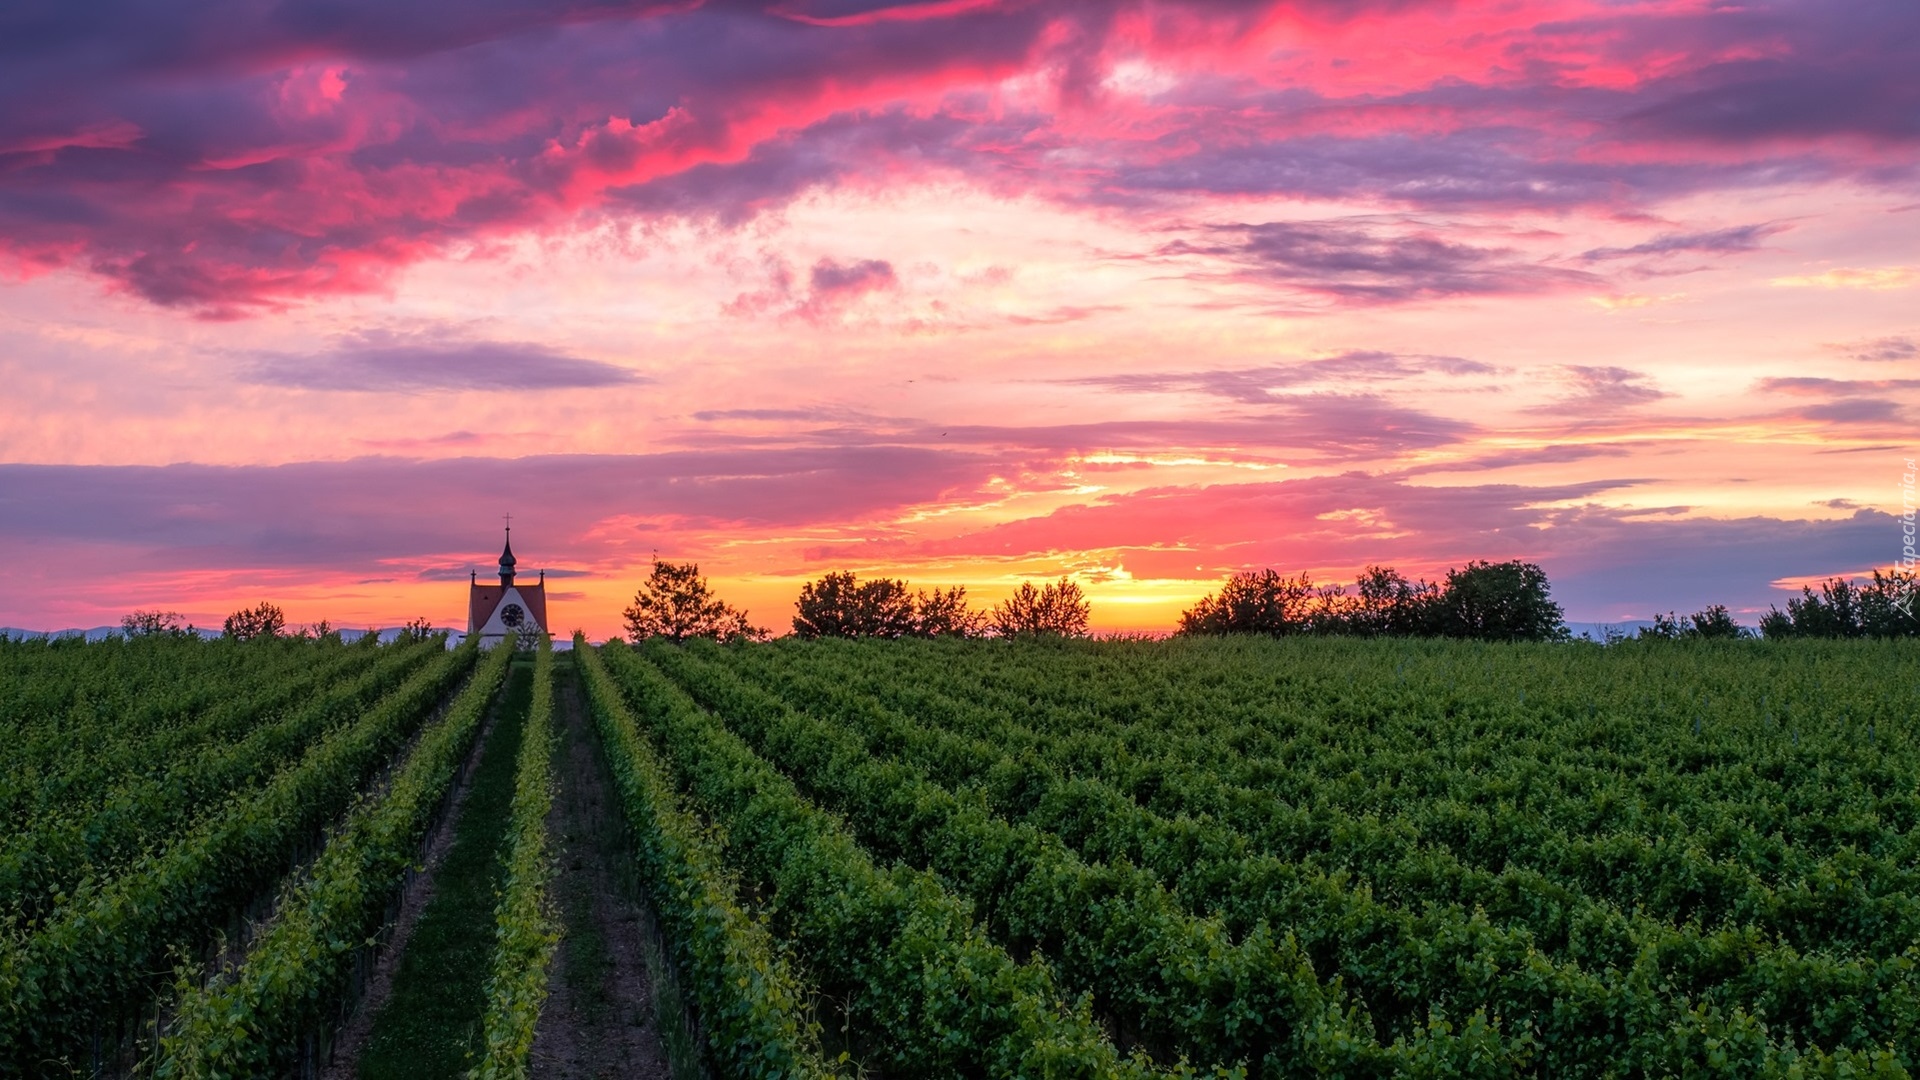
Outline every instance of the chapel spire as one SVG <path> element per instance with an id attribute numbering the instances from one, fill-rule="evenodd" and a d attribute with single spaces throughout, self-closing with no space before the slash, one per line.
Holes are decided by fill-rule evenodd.
<path id="1" fill-rule="evenodd" d="M 511 549 L 511 528 L 509 514 L 506 529 L 506 543 L 499 561 L 499 571 L 502 587 L 509 587 L 513 585 L 515 572 L 516 560 Z"/>

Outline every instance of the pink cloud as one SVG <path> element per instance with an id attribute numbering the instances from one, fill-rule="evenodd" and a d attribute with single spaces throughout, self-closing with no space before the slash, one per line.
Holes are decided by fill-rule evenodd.
<path id="1" fill-rule="evenodd" d="M 9 114 L 0 120 L 0 232 L 12 266 L 77 265 L 150 302 L 229 317 L 277 309 L 311 296 L 383 292 L 400 269 L 463 241 L 561 224 L 586 211 L 701 212 L 736 221 L 819 184 L 878 182 L 933 169 L 1070 202 L 1152 200 L 1177 191 L 1223 195 L 1369 193 L 1414 207 L 1615 204 L 1801 176 L 1909 184 L 1917 88 L 1899 42 L 1916 16 L 1898 0 L 1874 0 L 1832 16 L 1792 2 L 1723 10 L 1691 4 L 1504 6 L 1159 3 L 821 2 L 689 7 L 677 4 L 497 4 L 484 12 L 306 6 L 177 13 L 176 20 L 47 17 L 0 49 Z M 1331 276 L 1273 253 L 1250 231 L 1231 255 L 1257 274 L 1320 272 L 1301 287 L 1344 299 L 1404 295 L 1422 273 L 1433 295 L 1548 287 L 1575 272 L 1526 267 L 1447 239 L 1286 236 L 1280 249 L 1331 245 L 1368 263 Z M 1113 76 L 1132 62 L 1156 66 L 1159 90 L 1135 94 Z M 1052 96 L 1007 96 L 1005 82 L 1030 77 Z"/>

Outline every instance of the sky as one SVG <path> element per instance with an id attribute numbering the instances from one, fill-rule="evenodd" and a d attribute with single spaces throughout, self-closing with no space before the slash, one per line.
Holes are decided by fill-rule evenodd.
<path id="1" fill-rule="evenodd" d="M 1025 582 L 1073 577 L 1091 598 L 1096 630 L 1160 630 L 1233 571 L 1269 567 L 1339 584 L 1373 563 L 1431 579 L 1474 558 L 1540 563 L 1571 619 L 1615 622 L 1724 602 L 1749 623 L 1807 583 L 1895 564 L 1920 393 L 1920 9 L 1910 0 L 1426 2 L 1422 0 L 918 0 L 414 0 L 14 0 L 0 19 L 0 624 L 44 629 L 109 624 L 135 608 L 175 609 L 205 626 L 258 599 L 280 603 L 293 623 L 464 625 L 468 573 L 492 574 L 507 512 L 522 573 L 546 568 L 554 630 L 610 635 L 654 557 L 693 562 L 758 624 L 785 629 L 800 584 L 834 569 L 967 588 L 983 606 Z"/>

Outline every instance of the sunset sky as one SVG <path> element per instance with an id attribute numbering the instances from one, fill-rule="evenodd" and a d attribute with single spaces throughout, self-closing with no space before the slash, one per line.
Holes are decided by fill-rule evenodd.
<path id="1" fill-rule="evenodd" d="M 1920 7 L 1913 0 L 1433 2 L 1291 2 L 387 0 L 14 0 L 0 19 L 0 626 L 108 625 L 133 608 L 175 608 L 206 626 L 242 604 L 272 599 L 297 623 L 463 625 L 469 568 L 491 573 L 507 511 L 522 572 L 547 568 L 554 630 L 612 634 L 652 555 L 695 562 L 759 624 L 785 629 L 800 582 L 838 568 L 1000 597 L 1022 581 L 1073 575 L 1092 597 L 1096 629 L 1160 629 L 1233 570 L 1268 566 L 1339 583 L 1372 562 L 1431 577 L 1475 557 L 1540 562 L 1571 619 L 1620 621 L 1724 601 L 1749 623 L 1804 582 L 1888 566 L 1900 557 L 1901 476 L 1920 438 Z"/>

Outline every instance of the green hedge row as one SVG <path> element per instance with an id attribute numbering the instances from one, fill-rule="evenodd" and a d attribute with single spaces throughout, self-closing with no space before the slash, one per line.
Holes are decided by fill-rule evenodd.
<path id="1" fill-rule="evenodd" d="M 310 675 L 285 680 L 263 695 L 245 696 L 218 711 L 233 717 L 219 727 L 232 729 L 229 742 L 217 742 L 198 753 L 173 754 L 165 746 L 149 745 L 152 772 L 104 782 L 98 796 L 44 814 L 0 845 L 0 917 L 11 916 L 20 922 L 45 921 L 80 880 L 112 877 L 158 839 L 186 831 L 229 796 L 255 788 L 336 725 L 360 712 L 434 657 L 428 646 L 374 653 L 345 651 Z"/>
<path id="2" fill-rule="evenodd" d="M 524 1080 L 529 1074 L 529 1057 L 541 1009 L 547 995 L 548 966 L 561 934 L 548 889 L 554 870 L 545 824 L 554 796 L 552 768 L 554 694 L 552 641 L 543 634 L 535 657 L 532 698 L 516 765 L 515 788 L 508 834 L 505 883 L 495 911 L 496 941 L 482 1031 L 482 1059 L 468 1074 L 475 1080 Z"/>
<path id="3" fill-rule="evenodd" d="M 182 954 L 197 954 L 232 911 L 252 900 L 284 875 L 300 848 L 350 806 L 364 784 L 402 747 L 472 664 L 472 649 L 441 655 L 352 724 L 330 734 L 261 788 L 233 798 L 183 837 L 141 858 L 120 878 L 82 882 L 50 921 L 0 941 L 0 1073 L 36 1075 L 52 1062 L 76 1060 L 95 1036 L 146 1010 Z"/>
<path id="4" fill-rule="evenodd" d="M 1137 1077 L 1193 1074 L 1183 1065 L 1160 1071 L 1143 1055 L 1122 1055 L 1095 1021 L 1084 998 L 1075 1006 L 1062 997 L 1045 963 L 1018 964 L 974 922 L 968 903 L 952 896 L 933 875 L 902 866 L 882 871 L 838 821 L 802 797 L 787 778 L 711 717 L 658 669 L 622 645 L 610 644 L 604 653 L 697 802 L 729 833 L 729 853 L 745 877 L 769 896 L 773 923 L 803 958 L 820 992 L 842 1010 L 866 1063 L 911 1076 Z"/>
<path id="5" fill-rule="evenodd" d="M 1439 904 L 1409 908 L 1381 902 L 1347 878 L 1255 853 L 1205 816 L 1168 820 L 1082 776 L 1063 775 L 1018 742 L 958 748 L 929 716 L 912 720 L 861 704 L 856 673 L 829 662 L 792 699 L 822 718 L 811 756 L 793 741 L 767 744 L 763 751 L 819 785 L 839 781 L 868 804 L 842 803 L 874 845 L 946 871 L 982 904 L 1034 914 L 1040 879 L 1073 880 L 1031 835 L 1074 836 L 1069 846 L 1118 858 L 1091 876 L 1096 882 L 1136 864 L 1209 912 L 1234 910 L 1252 925 L 1241 941 L 1269 937 L 1266 925 L 1289 927 L 1316 960 L 1315 967 L 1367 1003 L 1377 1026 L 1390 1016 L 1394 1069 L 1417 1071 L 1451 1055 L 1556 1075 L 1661 1074 L 1720 1059 L 1727 1074 L 1902 1075 L 1919 1019 L 1914 948 L 1876 958 L 1807 955 L 1739 931 L 1666 926 L 1639 917 L 1628 927 L 1580 927 L 1585 932 L 1631 932 L 1639 947 L 1619 969 L 1589 969 L 1544 957 L 1526 934 L 1490 924 L 1482 912 Z M 701 648 L 693 656 L 747 668 L 768 653 Z M 1398 869 L 1439 881 L 1453 864 L 1442 852 L 1428 851 L 1428 863 Z M 1058 736 L 1076 751 L 1103 747 L 1099 725 Z M 743 716 L 769 713 L 750 688 L 729 690 Z M 1075 970 L 1089 970 L 1065 938 L 1042 946 Z M 1305 1071 L 1310 1058 L 1272 1059 L 1272 1076 Z M 1157 917 L 1158 904 L 1115 897 L 1145 919 Z M 970 785 L 958 798 L 936 784 L 952 784 L 942 765 Z M 1035 830 L 988 822 L 987 814 L 1048 826 Z M 859 758 L 874 753 L 922 762 L 916 767 Z M 972 861 L 947 868 L 936 860 L 943 855 Z M 1203 1008 L 1205 997 L 1184 997 L 1189 1008 Z M 974 842 L 956 845 L 950 836 L 969 833 Z M 1178 785 L 1206 780 L 1200 769 Z M 784 721 L 788 741 L 802 729 Z"/>
<path id="6" fill-rule="evenodd" d="M 416 861 L 423 838 L 470 749 L 474 737 L 513 657 L 510 648 L 495 648 L 435 725 L 425 732 L 379 796 L 361 801 L 317 857 L 308 876 L 283 899 L 274 920 L 236 969 L 215 973 L 202 987 L 185 989 L 170 1031 L 162 1040 L 155 1076 L 213 1079 L 270 1075 L 292 1064 L 301 1036 L 332 1017 L 351 974 L 357 952 L 378 933 L 389 902 Z"/>
<path id="7" fill-rule="evenodd" d="M 1388 1071 L 1390 1057 L 1375 1040 L 1366 1019 L 1338 989 L 1321 984 L 1293 936 L 1261 929 L 1234 942 L 1218 920 L 1186 914 L 1153 875 L 1125 865 L 1088 865 L 1049 834 L 998 820 L 977 802 L 959 798 L 914 768 L 876 758 L 852 731 L 793 709 L 765 690 L 700 657 L 719 658 L 721 649 L 648 647 L 645 654 L 825 807 L 837 811 L 876 857 L 929 868 L 974 903 L 976 912 L 1009 952 L 1040 952 L 1049 958 L 1064 984 L 1091 994 L 1098 1008 L 1143 1041 L 1204 1063 L 1248 1067 L 1261 1076 L 1310 1072 L 1361 1075 Z M 1491 1030 L 1484 1048 L 1511 1066 L 1513 1054 Z"/>
<path id="8" fill-rule="evenodd" d="M 706 1037 L 709 1062 L 719 1075 L 744 1080 L 807 1079 L 831 1074 L 818 1048 L 818 1030 L 808 1019 L 806 993 L 768 936 L 767 928 L 744 911 L 715 849 L 719 840 L 681 808 L 669 775 L 646 740 L 597 654 L 578 636 L 573 654 L 631 833 L 643 883 L 675 965 L 692 998 Z"/>

